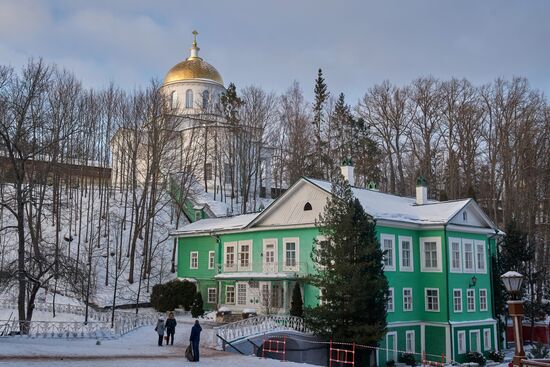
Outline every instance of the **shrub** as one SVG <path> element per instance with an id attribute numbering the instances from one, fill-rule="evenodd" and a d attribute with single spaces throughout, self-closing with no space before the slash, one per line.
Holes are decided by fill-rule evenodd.
<path id="1" fill-rule="evenodd" d="M 550 353 L 548 346 L 545 346 L 543 343 L 539 342 L 535 342 L 532 348 L 528 354 L 529 359 L 544 359 L 548 357 Z"/>
<path id="2" fill-rule="evenodd" d="M 202 292 L 197 292 L 191 308 L 191 313 L 193 318 L 196 318 L 204 315 L 203 303 L 203 299 L 201 293 Z"/>
<path id="3" fill-rule="evenodd" d="M 416 366 L 416 360 L 414 354 L 410 353 L 404 353 L 400 355 L 398 360 L 400 363 L 404 363 L 409 366 Z"/>
<path id="4" fill-rule="evenodd" d="M 477 352 L 470 352 L 467 354 L 467 358 L 468 362 L 472 363 L 476 363 L 481 366 L 484 366 L 486 363 L 486 358 L 481 353 Z"/>
<path id="5" fill-rule="evenodd" d="M 151 295 L 151 304 L 157 311 L 162 312 L 169 311 L 181 306 L 187 311 L 189 311 L 196 294 L 196 289 L 195 285 L 187 281 L 174 280 L 164 284 L 158 284 L 153 287 Z"/>
<path id="6" fill-rule="evenodd" d="M 395 366 L 395 362 L 393 359 L 391 360 L 386 361 L 386 367 L 393 367 Z"/>
<path id="7" fill-rule="evenodd" d="M 504 353 L 499 351 L 491 351 L 487 353 L 487 358 L 496 362 L 501 363 L 504 361 Z"/>

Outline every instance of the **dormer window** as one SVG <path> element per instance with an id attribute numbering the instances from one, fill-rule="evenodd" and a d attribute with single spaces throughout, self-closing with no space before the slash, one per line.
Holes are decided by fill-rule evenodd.
<path id="1" fill-rule="evenodd" d="M 463 221 L 467 221 L 468 217 L 467 219 L 467 213 L 465 210 L 462 214 L 463 218 Z"/>
<path id="2" fill-rule="evenodd" d="M 310 211 L 312 210 L 312 206 L 308 201 L 304 206 L 304 211 Z"/>

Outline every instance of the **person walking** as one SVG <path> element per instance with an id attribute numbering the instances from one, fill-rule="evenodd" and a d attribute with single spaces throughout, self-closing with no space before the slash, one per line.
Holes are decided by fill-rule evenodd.
<path id="1" fill-rule="evenodd" d="M 202 329 L 199 323 L 199 320 L 196 320 L 194 325 L 192 328 L 190 337 L 190 341 L 192 346 L 193 354 L 193 361 L 198 363 L 199 359 L 199 354 L 200 334 L 202 330 Z"/>
<path id="2" fill-rule="evenodd" d="M 167 337 L 167 344 L 173 345 L 174 344 L 174 340 L 175 328 L 177 324 L 175 317 L 173 312 L 170 312 L 167 319 L 165 324 Z"/>
<path id="3" fill-rule="evenodd" d="M 163 342 L 165 328 L 165 324 L 163 318 L 161 317 L 159 317 L 155 330 L 158 334 L 158 346 L 162 346 Z"/>

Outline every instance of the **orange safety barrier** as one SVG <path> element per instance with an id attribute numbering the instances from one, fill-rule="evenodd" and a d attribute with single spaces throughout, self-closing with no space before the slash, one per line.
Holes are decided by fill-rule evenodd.
<path id="1" fill-rule="evenodd" d="M 445 354 L 441 354 L 441 362 L 437 362 L 429 360 L 426 359 L 426 354 L 424 351 L 422 354 L 422 362 L 421 362 L 423 366 L 443 367 L 445 366 Z"/>
<path id="2" fill-rule="evenodd" d="M 267 339 L 263 339 L 262 352 L 262 358 L 265 358 L 265 353 L 268 352 L 282 355 L 282 361 L 285 361 L 286 353 L 286 336 L 283 336 L 282 341 L 274 338 Z"/>
<path id="3" fill-rule="evenodd" d="M 330 342 L 329 359 L 329 363 L 330 367 L 332 367 L 333 363 L 340 363 L 354 367 L 355 365 L 355 343 L 352 343 L 352 349 L 335 348 L 333 344 L 345 344 L 343 343 L 333 343 L 332 338 L 331 338 Z M 347 345 L 349 343 L 344 343 Z"/>

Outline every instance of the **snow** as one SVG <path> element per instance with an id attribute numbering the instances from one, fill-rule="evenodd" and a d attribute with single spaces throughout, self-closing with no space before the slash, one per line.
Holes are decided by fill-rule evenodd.
<path id="1" fill-rule="evenodd" d="M 508 278 L 512 277 L 517 278 L 521 278 L 525 277 L 521 274 L 515 271 L 509 271 L 500 276 L 502 277 L 500 278 Z"/>
<path id="2" fill-rule="evenodd" d="M 65 340 L 41 338 L 13 337 L 0 339 L 0 367 L 15 366 L 38 366 L 42 367 L 65 366 L 98 366 L 137 367 L 164 366 L 169 367 L 193 365 L 184 358 L 184 351 L 188 344 L 188 335 L 190 334 L 191 324 L 177 324 L 174 346 L 157 347 L 157 335 L 152 326 L 140 328 L 118 339 L 108 339 L 99 341 L 87 339 L 71 339 Z M 246 356 L 218 351 L 207 347 L 212 341 L 213 330 L 204 325 L 201 341 L 201 360 L 198 365 L 204 366 L 247 367 L 256 367 L 260 365 L 268 367 L 307 367 L 312 365 L 284 362 L 274 360 L 260 359 L 254 356 Z"/>
<path id="3" fill-rule="evenodd" d="M 371 215 L 376 219 L 404 222 L 419 224 L 445 224 L 450 220 L 463 208 L 469 203 L 471 199 L 441 202 L 429 200 L 427 204 L 421 205 L 416 205 L 416 199 L 383 193 L 378 191 L 352 187 L 353 195 L 359 200 L 365 211 Z M 307 178 L 306 180 L 326 191 L 331 193 L 331 182 Z"/>
<path id="4" fill-rule="evenodd" d="M 176 235 L 180 234 L 191 235 L 197 233 L 201 233 L 213 231 L 241 229 L 245 227 L 257 217 L 261 213 L 253 213 L 251 214 L 245 214 L 232 217 L 215 218 L 203 219 L 184 226 L 176 230 L 171 232 L 171 235 Z"/>

